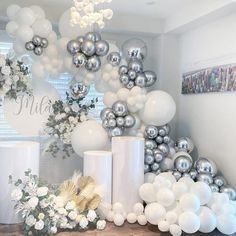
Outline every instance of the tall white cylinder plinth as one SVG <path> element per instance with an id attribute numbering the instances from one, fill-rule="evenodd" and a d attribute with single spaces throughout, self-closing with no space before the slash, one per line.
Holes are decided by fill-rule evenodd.
<path id="1" fill-rule="evenodd" d="M 140 187 L 144 182 L 144 139 L 136 137 L 114 137 L 112 140 L 113 165 L 113 203 L 120 202 L 124 207 L 127 212 L 131 212 L 134 204 L 138 202 L 142 202 L 142 200 L 140 199 L 138 191 Z"/>
<path id="2" fill-rule="evenodd" d="M 14 204 L 11 200 L 11 191 L 15 187 L 9 184 L 9 175 L 12 175 L 13 179 L 16 180 L 24 177 L 24 172 L 30 168 L 33 174 L 39 175 L 39 162 L 40 144 L 36 142 L 0 142 L 0 166 L 1 170 L 0 185 L 1 190 L 0 191 L 0 224 L 14 224 L 22 222 L 21 217 L 16 214 L 14 208 Z"/>
<path id="3" fill-rule="evenodd" d="M 96 182 L 96 184 L 101 186 L 104 187 L 104 196 L 103 201 L 109 203 L 111 203 L 112 197 L 112 152 L 104 151 L 86 151 L 88 152 L 84 152 L 84 161 L 83 170 L 84 176 L 89 176 L 93 177 Z"/>

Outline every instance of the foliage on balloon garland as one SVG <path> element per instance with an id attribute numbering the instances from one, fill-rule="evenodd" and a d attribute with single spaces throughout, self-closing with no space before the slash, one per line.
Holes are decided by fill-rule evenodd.
<path id="1" fill-rule="evenodd" d="M 11 194 L 12 199 L 15 203 L 15 208 L 17 213 L 21 213 L 24 221 L 23 225 L 24 235 L 53 235 L 60 231 L 67 229 L 73 230 L 84 231 L 91 229 L 103 230 L 106 226 L 106 222 L 100 218 L 96 211 L 101 200 L 101 189 L 96 184 L 94 180 L 90 177 L 82 177 L 80 173 L 75 173 L 72 178 L 65 181 L 60 186 L 52 186 L 45 183 L 29 170 L 26 171 L 23 179 L 19 179 L 14 181 L 10 175 L 10 183 L 14 185 L 14 188 Z"/>

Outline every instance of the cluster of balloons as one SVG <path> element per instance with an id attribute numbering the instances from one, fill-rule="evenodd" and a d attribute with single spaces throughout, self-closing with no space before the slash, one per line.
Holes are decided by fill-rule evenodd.
<path id="1" fill-rule="evenodd" d="M 36 56 L 38 56 L 42 55 L 44 49 L 47 48 L 48 44 L 48 40 L 45 38 L 43 38 L 37 35 L 32 38 L 32 41 L 27 42 L 25 45 L 26 50 L 31 51 L 33 51 Z"/>
<path id="2" fill-rule="evenodd" d="M 116 101 L 112 106 L 112 108 L 104 108 L 101 112 L 100 116 L 102 121 L 103 127 L 104 128 L 108 131 L 110 137 L 122 136 L 122 133 L 123 135 L 125 129 L 129 129 L 133 127 L 135 125 L 136 121 L 134 116 L 130 114 L 128 108 L 127 104 L 121 101 Z"/>
<path id="3" fill-rule="evenodd" d="M 157 225 L 160 231 L 165 232 L 169 232 L 174 236 L 181 236 L 183 231 L 188 234 L 192 234 L 198 231 L 205 233 L 209 233 L 213 231 L 217 228 L 221 233 L 230 235 L 236 232 L 236 203 L 229 199 L 228 195 L 224 193 L 213 193 L 208 185 L 203 182 L 194 182 L 190 177 L 182 177 L 177 182 L 173 175 L 170 173 L 163 173 L 157 176 L 152 173 L 146 174 L 145 178 L 146 183 L 141 186 L 139 190 L 140 197 L 147 204 L 144 211 L 147 221 L 153 225 Z"/>
<path id="4" fill-rule="evenodd" d="M 101 61 L 100 57 L 106 56 L 109 51 L 109 45 L 107 41 L 101 39 L 101 35 L 99 33 L 93 32 L 88 32 L 84 37 L 82 36 L 77 37 L 77 39 L 69 41 L 67 45 L 67 49 L 69 53 L 73 56 L 72 60 L 74 65 L 78 68 L 86 68 L 86 70 L 93 72 L 97 72 L 101 67 Z"/>
<path id="5" fill-rule="evenodd" d="M 87 97 L 85 96 L 89 93 L 90 87 L 91 86 L 87 86 L 80 82 L 74 81 L 73 80 L 70 86 L 71 95 L 75 98 L 79 99 L 82 98 Z"/>

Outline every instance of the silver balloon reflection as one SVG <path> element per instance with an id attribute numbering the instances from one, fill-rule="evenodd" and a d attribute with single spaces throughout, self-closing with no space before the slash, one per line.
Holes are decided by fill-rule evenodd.
<path id="1" fill-rule="evenodd" d="M 207 173 L 200 173 L 199 175 L 198 173 L 196 180 L 200 182 L 203 182 L 209 185 L 213 183 L 213 176 L 212 178 L 211 174 Z"/>
<path id="2" fill-rule="evenodd" d="M 110 108 L 105 108 L 101 111 L 100 116 L 101 120 L 108 119 L 108 114 L 112 112 L 112 109 Z"/>
<path id="3" fill-rule="evenodd" d="M 178 139 L 177 139 L 176 143 L 176 147 L 178 151 L 188 151 L 186 152 L 190 153 L 192 152 L 194 148 L 194 144 L 193 144 L 192 140 L 186 137 L 182 137 Z"/>
<path id="4" fill-rule="evenodd" d="M 96 47 L 94 42 L 90 40 L 84 40 L 82 44 L 81 45 L 81 51 L 87 56 L 92 56 L 94 55 L 96 51 Z"/>
<path id="5" fill-rule="evenodd" d="M 85 63 L 85 68 L 90 71 L 95 72 L 97 72 L 101 67 L 101 61 L 99 57 L 97 56 L 93 56 L 88 59 L 86 65 Z"/>
<path id="6" fill-rule="evenodd" d="M 212 192 L 219 192 L 220 190 L 219 186 L 218 186 L 215 184 L 210 184 L 209 187 L 211 188 Z"/>
<path id="7" fill-rule="evenodd" d="M 74 55 L 73 58 L 73 63 L 76 67 L 80 68 L 78 67 L 84 67 L 86 65 L 87 61 L 87 60 L 86 56 L 82 53 L 78 53 Z"/>
<path id="8" fill-rule="evenodd" d="M 164 156 L 163 152 L 157 149 L 153 151 L 153 155 L 154 155 L 155 162 L 160 163 L 164 160 Z"/>
<path id="9" fill-rule="evenodd" d="M 214 177 L 217 173 L 217 169 L 215 163 L 213 161 L 206 158 L 201 158 L 197 160 L 195 164 L 195 168 L 199 174 L 210 174 Z"/>
<path id="10" fill-rule="evenodd" d="M 191 178 L 194 180 L 195 180 L 198 174 L 196 170 L 194 169 L 192 169 L 189 173 Z"/>
<path id="11" fill-rule="evenodd" d="M 132 70 L 136 72 L 137 73 L 141 73 L 143 70 L 143 64 L 141 60 L 136 59 L 132 59 L 132 61 L 131 59 L 128 65 L 129 70 Z"/>
<path id="12" fill-rule="evenodd" d="M 148 166 L 150 165 L 145 164 L 144 167 L 144 172 L 145 174 L 151 171 L 150 167 Z"/>
<path id="13" fill-rule="evenodd" d="M 111 138 L 112 137 L 122 136 L 123 132 L 124 131 L 120 128 L 118 127 L 114 127 L 116 128 L 109 130 L 109 134 Z"/>
<path id="14" fill-rule="evenodd" d="M 129 70 L 128 73 L 128 75 L 131 80 L 135 80 L 137 76 L 137 73 L 133 70 Z"/>
<path id="15" fill-rule="evenodd" d="M 48 44 L 48 40 L 46 38 L 42 38 L 41 43 L 41 47 L 46 48 L 47 48 Z"/>
<path id="16" fill-rule="evenodd" d="M 177 182 L 182 176 L 182 175 L 179 171 L 175 170 L 172 172 L 172 174 L 175 178 Z"/>
<path id="17" fill-rule="evenodd" d="M 123 117 L 117 117 L 116 120 L 117 126 L 120 127 L 124 127 L 125 123 L 125 121 Z"/>
<path id="18" fill-rule="evenodd" d="M 158 132 L 160 136 L 164 137 L 164 135 L 165 137 L 167 133 L 165 128 L 164 127 L 160 127 L 162 128 L 159 128 L 159 132 Z"/>
<path id="19" fill-rule="evenodd" d="M 80 49 L 81 43 L 80 43 L 76 40 L 72 40 L 68 42 L 67 46 L 67 50 L 70 54 L 74 55 L 80 51 Z"/>
<path id="20" fill-rule="evenodd" d="M 146 86 L 146 77 L 144 73 L 140 73 L 139 75 L 138 73 L 137 79 L 136 77 L 135 82 L 136 86 L 138 86 L 142 88 Z"/>
<path id="21" fill-rule="evenodd" d="M 81 44 L 82 44 L 85 38 L 84 36 L 79 36 L 75 39 Z"/>
<path id="22" fill-rule="evenodd" d="M 126 74 L 122 74 L 120 77 L 120 82 L 124 85 L 126 86 L 126 84 L 127 86 L 130 80 L 129 76 Z"/>
<path id="23" fill-rule="evenodd" d="M 87 40 L 91 40 L 90 41 L 96 42 L 100 40 L 101 40 L 101 35 L 99 33 L 95 32 L 90 32 L 86 33 L 86 34 L 84 38 Z"/>
<path id="24" fill-rule="evenodd" d="M 38 46 L 34 48 L 34 51 L 35 55 L 39 56 L 42 55 L 43 51 L 43 48 L 40 46 Z"/>
<path id="25" fill-rule="evenodd" d="M 135 124 L 136 120 L 135 119 L 132 115 L 128 115 L 124 117 L 124 122 L 125 120 L 124 127 L 127 128 L 132 128 Z"/>
<path id="26" fill-rule="evenodd" d="M 157 136 L 155 140 L 157 144 L 162 144 L 164 141 L 163 137 L 159 136 Z"/>
<path id="27" fill-rule="evenodd" d="M 129 81 L 127 85 L 125 87 L 128 89 L 132 89 L 135 85 L 134 81 Z"/>
<path id="28" fill-rule="evenodd" d="M 148 125 L 150 126 L 146 126 L 145 131 L 145 137 L 149 139 L 154 139 L 156 138 L 158 134 L 158 130 L 156 126 Z"/>
<path id="29" fill-rule="evenodd" d="M 95 45 L 96 47 L 96 55 L 100 56 L 104 56 L 107 55 L 107 54 L 109 50 L 109 45 L 107 41 L 103 40 L 98 40 L 100 41 L 97 41 Z"/>
<path id="30" fill-rule="evenodd" d="M 107 57 L 107 61 L 113 66 L 119 66 L 121 61 L 121 56 L 119 52 L 112 52 L 110 53 L 109 53 Z M 120 73 L 123 74 L 128 73 L 126 72 L 124 73 Z"/>
<path id="31" fill-rule="evenodd" d="M 145 155 L 145 164 L 152 165 L 154 162 L 154 157 L 151 155 Z"/>
<path id="32" fill-rule="evenodd" d="M 119 71 L 119 75 L 123 75 L 127 74 L 129 70 L 127 66 L 123 65 L 121 67 L 120 65 Z"/>
<path id="33" fill-rule="evenodd" d="M 170 150 L 168 145 L 163 143 L 159 145 L 158 144 L 158 149 L 163 152 L 164 156 L 167 157 L 169 153 Z"/>
<path id="34" fill-rule="evenodd" d="M 191 170 L 193 163 L 192 159 L 188 156 L 178 156 L 174 161 L 174 168 L 178 170 L 181 173 L 187 173 Z"/>
<path id="35" fill-rule="evenodd" d="M 130 59 L 136 58 L 139 59 L 144 60 L 147 55 L 147 46 L 145 42 L 143 40 L 135 38 L 133 38 L 124 42 L 124 44 L 122 46 L 122 52 L 125 58 Z"/>
<path id="36" fill-rule="evenodd" d="M 227 185 L 227 182 L 223 176 L 215 176 L 214 179 L 214 184 L 215 184 L 219 187 L 221 187 Z"/>
<path id="37" fill-rule="evenodd" d="M 228 185 L 221 187 L 220 190 L 221 193 L 224 193 L 228 195 L 230 200 L 235 201 L 236 199 L 236 190 L 232 187 Z"/>
<path id="38" fill-rule="evenodd" d="M 89 93 L 90 87 L 83 84 L 82 82 L 78 82 L 74 81 L 74 83 L 73 81 L 70 87 L 70 90 L 73 97 L 78 98 L 83 98 Z"/>
<path id="39" fill-rule="evenodd" d="M 152 150 L 157 148 L 157 145 L 155 141 L 153 140 L 145 140 L 145 148 L 150 149 Z"/>
<path id="40" fill-rule="evenodd" d="M 126 103 L 124 102 L 118 101 L 113 104 L 112 109 L 115 115 L 118 116 L 124 117 L 124 116 L 128 115 L 128 108 Z"/>
<path id="41" fill-rule="evenodd" d="M 150 87 L 154 85 L 156 83 L 157 79 L 156 73 L 152 71 L 146 71 L 144 72 L 146 79 L 146 87 Z"/>
<path id="42" fill-rule="evenodd" d="M 158 171 L 160 169 L 160 165 L 157 163 L 153 163 L 151 166 L 151 170 L 154 172 Z"/>

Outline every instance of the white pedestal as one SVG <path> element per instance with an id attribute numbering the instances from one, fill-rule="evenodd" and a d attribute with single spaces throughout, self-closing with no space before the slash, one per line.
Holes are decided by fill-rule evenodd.
<path id="1" fill-rule="evenodd" d="M 134 204 L 138 202 L 142 202 L 142 200 L 140 199 L 138 191 L 140 186 L 144 183 L 144 139 L 136 137 L 114 137 L 112 140 L 113 165 L 113 203 L 120 202 L 125 208 L 126 212 L 131 212 Z"/>
<path id="2" fill-rule="evenodd" d="M 88 152 L 84 152 L 84 159 L 83 172 L 84 176 L 90 176 L 94 178 L 96 182 L 97 185 L 99 185 L 103 186 L 105 191 L 103 201 L 107 203 L 111 203 L 112 195 L 112 154 L 111 152 L 103 151 L 86 151 Z"/>
<path id="3" fill-rule="evenodd" d="M 13 179 L 16 180 L 24 177 L 24 173 L 27 169 L 31 169 L 32 173 L 38 175 L 39 173 L 39 159 L 40 147 L 39 143 L 35 142 L 0 142 L 0 166 L 2 170 L 1 172 L 0 183 L 1 190 L 0 191 L 0 223 L 5 224 L 14 224 L 22 222 L 19 216 L 16 215 L 14 208 L 14 202 L 11 201 L 11 193 L 13 186 L 9 184 L 9 175 L 12 175 Z"/>

